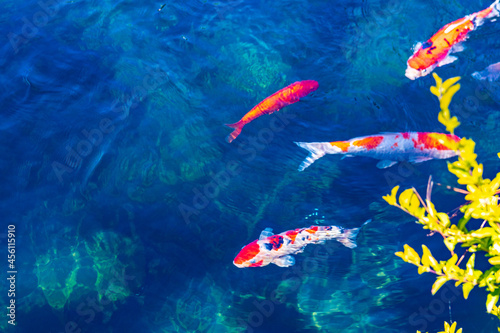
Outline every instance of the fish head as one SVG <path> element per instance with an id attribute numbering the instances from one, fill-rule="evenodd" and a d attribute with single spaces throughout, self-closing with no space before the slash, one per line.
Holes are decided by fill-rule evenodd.
<path id="1" fill-rule="evenodd" d="M 406 70 L 405 72 L 405 76 L 410 79 L 413 80 L 414 80 L 420 77 L 426 76 L 428 73 L 425 69 L 423 70 L 419 70 L 414 68 L 409 65 L 408 65 Z"/>
<path id="2" fill-rule="evenodd" d="M 407 68 L 405 72 L 405 76 L 410 79 L 413 80 L 427 75 L 433 71 L 437 65 L 439 59 L 432 53 L 426 52 L 434 46 L 431 41 L 428 41 L 424 43 L 419 43 L 415 46 L 413 55 L 408 59 L 407 64 Z"/>
<path id="3" fill-rule="evenodd" d="M 418 78 L 423 77 L 429 74 L 434 70 L 436 66 L 435 64 L 431 65 L 428 64 L 428 59 L 421 59 L 421 57 L 413 56 L 407 61 L 407 68 L 405 72 L 405 76 L 410 79 L 414 80 Z"/>
<path id="4" fill-rule="evenodd" d="M 259 267 L 267 265 L 272 261 L 265 258 L 264 252 L 263 248 L 261 251 L 261 246 L 260 241 L 256 240 L 243 247 L 234 259 L 233 264 L 237 267 L 241 268 L 250 267 Z"/>
<path id="5" fill-rule="evenodd" d="M 308 95 L 308 94 L 317 90 L 319 86 L 318 82 L 314 80 L 304 80 L 306 81 L 301 81 L 301 95 L 304 96 Z"/>

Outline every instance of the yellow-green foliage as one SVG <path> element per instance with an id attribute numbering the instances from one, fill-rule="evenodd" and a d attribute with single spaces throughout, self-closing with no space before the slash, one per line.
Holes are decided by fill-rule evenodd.
<path id="1" fill-rule="evenodd" d="M 462 328 L 461 328 L 456 331 L 456 329 L 457 323 L 455 322 L 450 326 L 446 321 L 444 324 L 444 331 L 438 332 L 439 333 L 462 333 Z M 419 331 L 417 331 L 417 333 L 422 333 Z"/>
<path id="2" fill-rule="evenodd" d="M 453 189 L 464 195 L 464 204 L 460 207 L 461 217 L 456 223 L 450 221 L 450 216 L 443 212 L 439 212 L 431 200 L 432 183 L 430 180 L 425 201 L 414 188 L 405 190 L 397 197 L 399 186 L 394 187 L 391 193 L 383 198 L 391 205 L 399 208 L 418 219 L 417 223 L 422 224 L 424 229 L 430 230 L 432 234 L 440 234 L 443 238 L 444 243 L 450 252 L 450 258 L 443 260 L 436 259 L 425 245 L 422 245 L 422 253 L 421 257 L 411 246 L 404 245 L 404 251 L 395 253 L 405 261 L 418 266 L 418 273 L 429 272 L 436 274 L 436 280 L 432 287 L 432 294 L 436 293 L 447 281 L 455 281 L 455 286 L 462 285 L 463 293 L 465 300 L 475 286 L 487 288 L 488 294 L 486 301 L 486 311 L 500 318 L 500 312 L 497 306 L 500 293 L 500 228 L 498 224 L 500 220 L 500 208 L 498 204 L 500 181 L 500 173 L 492 180 L 483 178 L 483 165 L 476 161 L 477 156 L 474 152 L 475 144 L 473 140 L 464 138 L 460 140 L 456 148 L 458 153 L 458 160 L 452 163 L 448 162 L 448 170 L 457 177 L 457 183 L 466 187 Z M 452 78 L 444 82 L 435 73 L 436 86 L 431 87 L 431 92 L 439 98 L 441 109 L 438 119 L 451 134 L 459 124 L 457 117 L 451 117 L 448 107 L 454 94 L 460 89 L 460 85 L 456 83 L 461 77 Z M 480 251 L 485 253 L 492 267 L 485 271 L 475 269 L 475 254 Z M 466 252 L 459 258 L 454 252 L 456 245 L 466 248 Z M 454 332 L 455 323 L 452 327 Z"/>

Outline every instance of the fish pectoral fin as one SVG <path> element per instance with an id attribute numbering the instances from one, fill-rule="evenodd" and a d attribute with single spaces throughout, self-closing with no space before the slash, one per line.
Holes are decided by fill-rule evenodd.
<path id="1" fill-rule="evenodd" d="M 420 156 L 416 157 L 413 157 L 409 159 L 409 162 L 414 163 L 419 163 L 427 161 L 433 159 L 432 157 Z"/>
<path id="2" fill-rule="evenodd" d="M 463 43 L 457 43 L 459 44 L 455 44 L 451 49 L 450 53 L 456 53 L 461 52 L 465 50 L 465 45 L 464 47 Z"/>
<path id="3" fill-rule="evenodd" d="M 273 260 L 273 261 L 271 262 L 280 267 L 287 267 L 292 266 L 295 264 L 295 260 L 293 256 L 289 255 L 286 255 Z"/>
<path id="4" fill-rule="evenodd" d="M 274 235 L 273 231 L 272 233 L 272 228 L 267 228 L 265 229 L 261 232 L 261 233 L 259 237 L 259 240 L 265 239 L 269 237 Z"/>
<path id="5" fill-rule="evenodd" d="M 450 64 L 457 60 L 458 60 L 458 58 L 454 56 L 447 55 L 444 59 L 439 62 L 438 65 L 440 67 L 445 65 Z"/>
<path id="6" fill-rule="evenodd" d="M 381 160 L 383 161 L 379 161 L 376 166 L 378 167 L 376 168 L 382 169 L 390 167 L 398 163 L 397 161 L 389 160 Z"/>
<path id="7" fill-rule="evenodd" d="M 417 42 L 413 47 L 412 50 L 414 54 L 416 52 L 422 47 L 423 43 L 421 42 Z"/>

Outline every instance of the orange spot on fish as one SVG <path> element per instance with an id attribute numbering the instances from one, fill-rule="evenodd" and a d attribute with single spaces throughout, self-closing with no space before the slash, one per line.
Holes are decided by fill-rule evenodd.
<path id="1" fill-rule="evenodd" d="M 250 260 L 256 256 L 260 251 L 260 247 L 256 240 L 244 247 L 239 253 L 234 260 L 235 265 L 236 264 L 242 264 L 245 262 Z"/>
<path id="2" fill-rule="evenodd" d="M 318 230 L 319 229 L 318 226 L 312 226 L 307 229 L 305 230 L 308 232 L 312 234 L 316 233 Z"/>
<path id="3" fill-rule="evenodd" d="M 409 139 L 410 135 L 408 132 L 404 132 L 406 133 L 401 133 L 404 139 Z"/>
<path id="4" fill-rule="evenodd" d="M 353 145 L 366 148 L 368 150 L 374 149 L 374 148 L 378 147 L 383 140 L 385 138 L 382 136 L 372 136 L 357 140 L 352 142 Z"/>
<path id="5" fill-rule="evenodd" d="M 418 140 L 413 139 L 415 147 L 420 146 L 419 148 L 422 150 L 425 149 L 448 150 L 453 150 L 457 148 L 457 142 L 461 140 L 457 136 L 453 135 L 438 133 L 418 133 Z"/>
<path id="6" fill-rule="evenodd" d="M 398 147 L 398 143 L 396 141 L 392 146 L 393 149 L 397 147 Z"/>
<path id="7" fill-rule="evenodd" d="M 338 141 L 336 142 L 330 142 L 331 145 L 335 147 L 340 148 L 342 152 L 347 152 L 349 147 L 350 147 L 350 142 L 346 141 Z"/>
<path id="8" fill-rule="evenodd" d="M 294 229 L 296 230 L 292 230 L 285 233 L 285 235 L 289 237 L 290 238 L 292 243 L 296 242 L 295 241 L 295 239 L 299 231 L 299 229 Z"/>

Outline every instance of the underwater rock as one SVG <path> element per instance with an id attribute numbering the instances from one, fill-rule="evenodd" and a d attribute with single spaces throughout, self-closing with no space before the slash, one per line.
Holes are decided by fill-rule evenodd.
<path id="1" fill-rule="evenodd" d="M 95 287 L 98 293 L 99 299 L 105 298 L 113 302 L 123 300 L 132 294 L 142 285 L 143 275 L 145 271 L 145 264 L 142 259 L 144 250 L 142 245 L 137 238 L 131 238 L 109 231 L 100 231 L 93 236 L 92 239 L 85 241 L 85 247 L 89 255 L 93 259 L 94 268 L 97 273 L 97 279 L 95 283 Z"/>
<path id="2" fill-rule="evenodd" d="M 272 87 L 282 87 L 286 86 L 286 74 L 290 71 L 291 67 L 283 62 L 279 53 L 275 51 L 264 49 L 261 45 L 244 42 L 238 42 L 221 47 L 218 60 L 219 68 L 217 75 L 217 79 L 223 81 L 239 90 L 249 93 L 255 98 L 260 100 L 255 100 L 255 105 L 264 97 L 267 96 Z"/>
<path id="3" fill-rule="evenodd" d="M 65 253 L 55 248 L 43 255 L 38 255 L 36 259 L 35 268 L 35 273 L 38 280 L 38 284 L 42 291 L 49 305 L 56 310 L 63 308 L 68 300 L 76 284 L 76 277 L 78 269 L 80 268 L 78 252 Z"/>

